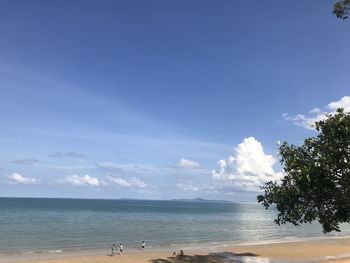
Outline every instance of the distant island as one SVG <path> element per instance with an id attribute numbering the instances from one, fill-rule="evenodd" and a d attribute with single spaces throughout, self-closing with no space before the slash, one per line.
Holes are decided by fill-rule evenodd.
<path id="1" fill-rule="evenodd" d="M 234 203 L 234 202 L 226 200 L 210 200 L 199 198 L 195 198 L 193 199 L 171 199 L 171 201 L 186 202 L 195 202 L 212 203 Z"/>
<path id="2" fill-rule="evenodd" d="M 142 201 L 166 201 L 183 202 L 194 202 L 211 203 L 234 203 L 236 202 L 225 200 L 211 200 L 200 198 L 187 199 L 183 198 L 166 200 L 158 200 L 146 199 L 128 198 L 118 198 L 120 199 L 115 199 L 117 200 Z"/>

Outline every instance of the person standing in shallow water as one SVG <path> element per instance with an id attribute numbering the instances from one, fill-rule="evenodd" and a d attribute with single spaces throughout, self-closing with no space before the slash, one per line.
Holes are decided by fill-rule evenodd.
<path id="1" fill-rule="evenodd" d="M 124 244 L 120 243 L 120 255 L 122 255 L 123 251 L 123 245 Z"/>
<path id="2" fill-rule="evenodd" d="M 142 250 L 144 250 L 145 246 L 145 241 L 142 241 Z"/>

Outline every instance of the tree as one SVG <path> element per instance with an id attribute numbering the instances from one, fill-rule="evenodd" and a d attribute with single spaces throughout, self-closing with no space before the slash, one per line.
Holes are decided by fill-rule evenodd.
<path id="1" fill-rule="evenodd" d="M 350 9 L 350 0 L 338 0 L 334 5 L 333 12 L 337 17 L 343 19 L 347 19 Z"/>
<path id="2" fill-rule="evenodd" d="M 301 146 L 290 145 L 286 141 L 280 146 L 279 151 L 280 161 L 284 172 L 284 176 L 279 183 L 270 181 L 260 188 L 265 192 L 256 198 L 267 210 L 272 205 L 276 205 L 278 213 L 277 217 L 274 221 L 279 225 L 289 222 L 297 226 L 303 223 L 310 223 L 317 220 L 323 228 L 323 232 L 340 231 L 339 223 L 350 223 L 350 112 L 345 113 L 343 109 L 338 109 L 336 113 L 331 115 L 327 115 L 326 119 L 316 122 L 315 127 L 318 132 L 317 137 L 311 137 L 306 139 Z"/>

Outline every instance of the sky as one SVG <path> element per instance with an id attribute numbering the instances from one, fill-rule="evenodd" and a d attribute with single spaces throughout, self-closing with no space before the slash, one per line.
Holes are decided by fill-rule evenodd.
<path id="1" fill-rule="evenodd" d="M 36 1 L 0 0 L 0 196 L 92 198 L 138 198 L 145 199 L 200 198 L 255 202 L 260 185 L 269 180 L 279 180 L 283 174 L 277 153 L 279 140 L 299 145 L 307 137 L 317 135 L 311 124 L 340 107 L 350 110 L 349 68 L 350 20 L 341 20 L 332 15 L 332 0 L 297 1 L 293 0 L 246 1 L 185 0 L 114 1 L 110 0 Z"/>

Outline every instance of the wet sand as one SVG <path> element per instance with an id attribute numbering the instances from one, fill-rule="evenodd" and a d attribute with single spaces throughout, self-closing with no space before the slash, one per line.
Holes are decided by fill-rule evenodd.
<path id="1" fill-rule="evenodd" d="M 108 263 L 113 262 L 136 263 L 146 262 L 151 263 L 176 263 L 185 262 L 189 263 L 194 262 L 205 263 L 214 262 L 242 262 L 246 263 L 291 262 L 318 262 L 335 261 L 339 263 L 350 262 L 350 238 L 331 238 L 327 239 L 296 242 L 274 243 L 254 245 L 245 245 L 225 246 L 207 247 L 192 249 L 183 248 L 186 256 L 172 256 L 173 251 L 165 249 L 161 251 L 152 251 L 126 252 L 121 255 L 112 256 L 106 253 L 88 254 L 74 254 L 18 256 L 0 256 L 0 262 L 49 263 Z"/>

